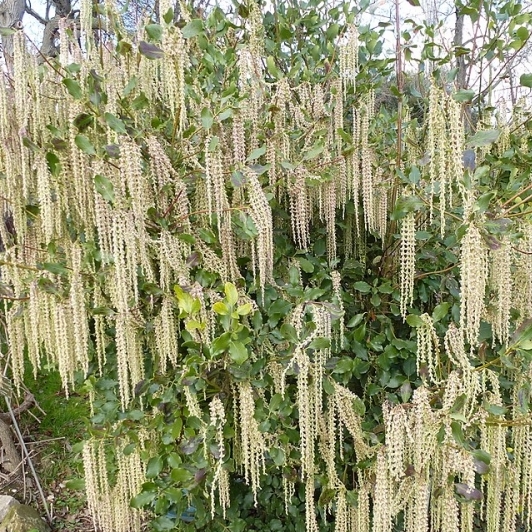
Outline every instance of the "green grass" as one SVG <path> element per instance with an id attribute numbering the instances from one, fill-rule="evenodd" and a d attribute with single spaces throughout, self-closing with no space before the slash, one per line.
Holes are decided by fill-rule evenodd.
<path id="1" fill-rule="evenodd" d="M 25 384 L 34 396 L 44 414 L 35 407 L 31 410 L 41 422 L 24 413 L 21 425 L 26 439 L 29 443 L 28 447 L 34 457 L 34 463 L 41 483 L 54 517 L 53 530 L 82 531 L 86 526 L 79 522 L 78 514 L 84 513 L 85 501 L 83 490 L 75 490 L 70 488 L 81 487 L 80 481 L 83 472 L 80 452 L 75 447 L 82 440 L 85 432 L 85 424 L 83 420 L 91 416 L 87 398 L 74 394 L 67 398 L 61 384 L 59 373 L 55 371 L 42 372 L 35 380 L 31 374 L 26 375 Z"/>

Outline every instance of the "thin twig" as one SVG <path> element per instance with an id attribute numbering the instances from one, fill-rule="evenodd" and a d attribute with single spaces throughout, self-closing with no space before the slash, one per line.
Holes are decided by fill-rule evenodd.
<path id="1" fill-rule="evenodd" d="M 5 397 L 5 399 L 13 424 L 16 433 L 27 460 L 29 466 L 37 486 L 49 523 L 51 524 L 52 520 L 47 501 L 38 476 L 35 469 L 28 449 L 25 443 L 22 435 L 12 407 L 9 397 Z"/>
<path id="2" fill-rule="evenodd" d="M 43 61 L 47 63 L 59 76 L 64 77 L 64 76 L 58 68 L 51 63 L 48 59 L 37 46 L 25 32 L 25 36 L 28 41 L 32 44 L 37 51 L 40 56 L 42 57 Z"/>
<path id="3" fill-rule="evenodd" d="M 527 215 L 532 214 L 532 210 L 528 210 L 528 211 L 514 213 L 506 214 L 507 218 L 511 218 L 516 217 L 523 216 Z"/>
<path id="4" fill-rule="evenodd" d="M 37 268 L 23 264 L 10 262 L 8 261 L 0 261 L 0 266 L 6 266 L 15 267 L 32 271 L 38 272 L 41 271 Z"/>
<path id="5" fill-rule="evenodd" d="M 501 207 L 504 208 L 515 199 L 521 195 L 522 193 L 527 191 L 531 189 L 532 187 L 532 183 L 528 185 L 523 189 L 514 194 L 511 198 L 504 202 Z M 514 207 L 509 207 L 511 208 L 507 209 L 508 211 L 512 209 Z"/>
<path id="6" fill-rule="evenodd" d="M 447 268 L 435 271 L 427 272 L 420 274 L 414 277 L 414 279 L 418 280 L 431 275 L 435 275 L 449 272 L 457 266 L 457 264 L 453 264 Z"/>
<path id="7" fill-rule="evenodd" d="M 532 255 L 532 252 L 528 252 L 520 249 L 514 246 L 512 246 L 512 249 L 517 252 L 522 254 L 531 255 Z"/>
<path id="8" fill-rule="evenodd" d="M 64 440 L 67 438 L 63 437 L 57 437 L 55 438 L 50 438 L 50 439 L 34 441 L 30 442 L 26 442 L 26 445 L 34 445 L 48 443 L 55 441 Z"/>
<path id="9" fill-rule="evenodd" d="M 0 295 L 0 299 L 2 299 L 12 301 L 26 301 L 30 299 L 29 296 L 23 297 L 12 297 L 8 296 Z"/>

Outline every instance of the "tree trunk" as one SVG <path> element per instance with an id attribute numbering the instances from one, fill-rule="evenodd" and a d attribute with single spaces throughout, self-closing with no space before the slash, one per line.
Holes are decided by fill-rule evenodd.
<path id="1" fill-rule="evenodd" d="M 462 89 L 466 88 L 466 69 L 465 54 L 460 54 L 456 59 L 456 66 L 458 69 L 456 80 L 457 80 L 458 89 Z M 463 45 L 464 14 L 460 14 L 459 8 L 457 8 L 456 14 L 456 18 L 454 40 L 454 46 L 458 47 Z"/>
<path id="2" fill-rule="evenodd" d="M 17 469 L 21 462 L 21 458 L 13 440 L 13 435 L 10 426 L 4 421 L 0 420 L 0 441 L 3 453 L 3 460 L 1 461 L 1 465 L 7 472 L 12 473 Z"/>
<path id="3" fill-rule="evenodd" d="M 25 11 L 25 0 L 2 0 L 0 3 L 0 26 L 6 28 L 12 27 L 21 22 Z M 2 36 L 2 44 L 5 61 L 9 71 L 12 71 L 13 63 L 13 38 L 12 34 L 7 36 Z"/>

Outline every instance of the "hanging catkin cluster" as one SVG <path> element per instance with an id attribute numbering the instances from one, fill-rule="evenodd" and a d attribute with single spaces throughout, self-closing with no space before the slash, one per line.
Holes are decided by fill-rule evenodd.
<path id="1" fill-rule="evenodd" d="M 255 504 L 257 504 L 257 498 L 260 487 L 260 482 L 261 476 L 265 471 L 265 456 L 266 450 L 264 436 L 259 430 L 258 424 L 254 417 L 255 407 L 255 401 L 253 397 L 253 391 L 249 383 L 244 382 L 238 384 L 238 415 L 240 439 L 240 451 L 242 455 L 242 465 L 246 482 L 250 485 L 253 493 Z"/>
<path id="2" fill-rule="evenodd" d="M 461 242 L 460 267 L 461 304 L 460 311 L 460 327 L 464 329 L 465 338 L 472 347 L 477 346 L 481 320 L 485 307 L 485 295 L 488 273 L 488 257 L 487 248 L 477 227 L 472 223 L 468 228 L 466 233 Z"/>
<path id="3" fill-rule="evenodd" d="M 464 133 L 461 115 L 462 111 L 460 104 L 456 101 L 433 81 L 430 86 L 429 99 L 427 142 L 426 155 L 429 159 L 428 170 L 430 185 L 429 195 L 430 213 L 430 218 L 432 222 L 434 207 L 434 198 L 438 198 L 438 209 L 440 213 L 440 232 L 443 237 L 445 233 L 446 219 L 446 211 L 448 207 L 452 207 L 453 199 L 453 186 L 461 182 L 463 174 Z"/>
<path id="4" fill-rule="evenodd" d="M 400 269 L 400 281 L 401 299 L 400 308 L 402 317 L 406 317 L 407 313 L 407 307 L 413 303 L 414 291 L 415 266 L 416 262 L 415 249 L 416 221 L 416 217 L 415 212 L 409 212 L 401 223 L 401 237 L 399 265 Z"/>
<path id="5" fill-rule="evenodd" d="M 229 489 L 229 475 L 227 470 L 223 465 L 225 457 L 225 447 L 223 429 L 226 422 L 225 409 L 219 397 L 215 397 L 211 402 L 210 407 L 210 422 L 216 432 L 216 440 L 218 457 L 214 477 L 212 481 L 210 496 L 211 498 L 211 512 L 214 517 L 215 511 L 215 492 L 218 491 L 218 501 L 224 517 L 226 516 L 226 511 L 230 504 Z"/>
<path id="6" fill-rule="evenodd" d="M 489 283 L 494 292 L 493 315 L 491 322 L 493 330 L 494 338 L 503 344 L 507 344 L 510 333 L 510 323 L 512 303 L 513 286 L 512 263 L 512 251 L 510 241 L 505 237 L 496 249 L 490 251 L 490 274 Z"/>
<path id="7" fill-rule="evenodd" d="M 347 89 L 350 85 L 355 88 L 356 76 L 358 69 L 358 29 L 354 24 L 348 25 L 348 27 L 343 38 L 343 41 L 340 46 L 339 57 L 340 78 L 343 80 L 344 86 Z"/>
<path id="8" fill-rule="evenodd" d="M 439 380 L 436 374 L 439 370 L 440 360 L 440 343 L 431 318 L 427 313 L 420 315 L 421 322 L 424 323 L 417 328 L 417 366 L 418 374 L 423 376 L 426 371 L 430 380 L 434 383 L 438 383 Z"/>
<path id="9" fill-rule="evenodd" d="M 114 458 L 116 462 L 116 479 L 113 487 L 109 479 L 109 465 L 112 458 L 110 448 L 104 440 L 92 438 L 85 442 L 82 455 L 85 474 L 87 501 L 95 526 L 105 532 L 140 532 L 143 519 L 143 513 L 130 507 L 130 500 L 140 492 L 142 484 L 146 481 L 144 466 L 140 456 L 140 449 L 136 446 L 133 451 L 126 454 L 124 442 L 114 448 Z"/>

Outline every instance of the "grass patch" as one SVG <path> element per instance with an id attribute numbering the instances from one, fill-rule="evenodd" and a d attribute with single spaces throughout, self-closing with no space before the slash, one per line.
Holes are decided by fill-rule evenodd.
<path id="1" fill-rule="evenodd" d="M 36 380 L 30 373 L 25 377 L 25 384 L 34 396 L 43 413 L 34 408 L 33 410 L 39 421 L 28 415 L 24 415 L 20 422 L 53 517 L 53 530 L 62 530 L 77 531 L 86 530 L 89 524 L 86 509 L 86 503 L 83 489 L 71 489 L 84 487 L 80 480 L 83 475 L 81 454 L 77 445 L 83 438 L 86 426 L 84 420 L 91 416 L 87 398 L 76 394 L 67 397 L 62 387 L 58 371 L 50 371 L 41 373 Z M 40 503 L 39 498 L 34 497 L 35 502 Z"/>

